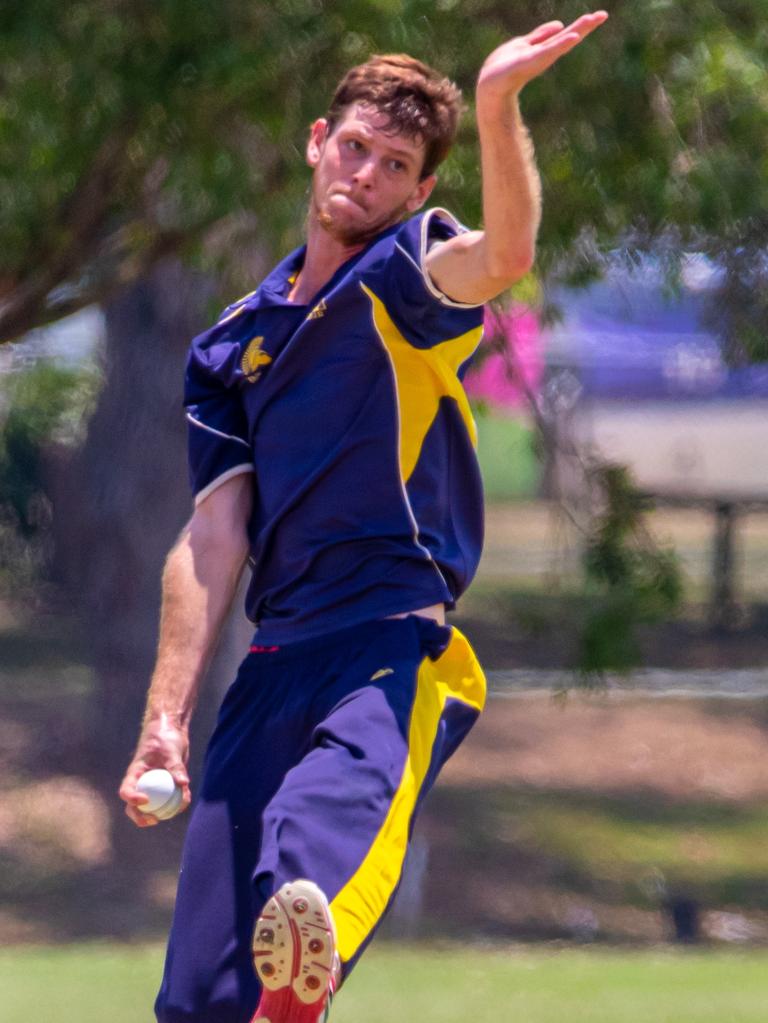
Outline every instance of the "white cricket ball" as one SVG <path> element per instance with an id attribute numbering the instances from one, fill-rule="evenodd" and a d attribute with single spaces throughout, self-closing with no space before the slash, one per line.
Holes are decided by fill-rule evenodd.
<path id="1" fill-rule="evenodd" d="M 140 812 L 151 814 L 161 820 L 167 820 L 174 816 L 179 810 L 182 799 L 182 789 L 176 783 L 172 775 L 166 769 L 153 769 L 144 773 L 139 779 L 136 785 L 137 791 L 149 797 L 147 801 L 138 806 Z"/>

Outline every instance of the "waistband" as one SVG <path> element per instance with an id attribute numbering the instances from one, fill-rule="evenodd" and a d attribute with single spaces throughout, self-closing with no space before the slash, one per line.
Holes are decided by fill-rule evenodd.
<path id="1" fill-rule="evenodd" d="M 394 637 L 399 634 L 404 636 L 416 629 L 421 642 L 427 647 L 431 657 L 436 656 L 445 649 L 452 635 L 452 626 L 441 625 L 433 619 L 412 614 L 403 617 L 375 619 L 309 638 L 278 645 L 259 643 L 258 633 L 254 634 L 248 653 L 270 664 L 278 663 L 296 658 L 304 658 L 313 653 L 326 649 L 364 642 L 389 633 Z"/>

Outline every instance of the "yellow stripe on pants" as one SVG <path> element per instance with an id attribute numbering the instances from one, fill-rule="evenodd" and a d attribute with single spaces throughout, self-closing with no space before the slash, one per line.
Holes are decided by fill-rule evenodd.
<path id="1" fill-rule="evenodd" d="M 432 758 L 432 752 L 440 721 L 447 700 L 456 699 L 481 712 L 485 701 L 486 687 L 484 674 L 468 641 L 459 630 L 453 628 L 452 638 L 443 654 L 434 662 L 426 656 L 418 670 L 416 694 L 409 727 L 408 752 L 401 779 L 385 820 L 359 868 L 330 904 L 336 926 L 339 955 L 344 962 L 351 959 L 380 919 L 399 881 L 405 857 L 411 819 Z"/>

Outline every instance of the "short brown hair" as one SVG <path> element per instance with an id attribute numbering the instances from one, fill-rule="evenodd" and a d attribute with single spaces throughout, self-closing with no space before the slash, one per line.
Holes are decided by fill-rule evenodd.
<path id="1" fill-rule="evenodd" d="M 463 108 L 461 91 L 455 84 L 421 61 L 404 54 L 373 55 L 368 61 L 349 70 L 337 87 L 326 116 L 331 132 L 335 128 L 347 108 L 356 103 L 371 105 L 388 117 L 387 129 L 425 144 L 425 157 L 421 178 L 429 176 L 446 157 L 455 139 L 460 114 Z"/>

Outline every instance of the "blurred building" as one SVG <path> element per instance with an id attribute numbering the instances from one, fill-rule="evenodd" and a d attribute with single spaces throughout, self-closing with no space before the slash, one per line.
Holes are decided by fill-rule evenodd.
<path id="1" fill-rule="evenodd" d="M 542 403 L 552 414 L 566 421 L 568 434 L 581 445 L 632 467 L 640 486 L 655 492 L 685 496 L 748 498 L 768 495 L 768 364 L 734 367 L 725 365 L 717 336 L 707 325 L 707 306 L 718 272 L 702 258 L 690 258 L 685 266 L 679 293 L 671 296 L 665 289 L 661 268 L 649 262 L 632 272 L 615 268 L 604 280 L 580 291 L 561 291 L 553 296 L 563 313 L 562 321 L 546 333 L 547 368 L 542 387 Z"/>
<path id="2" fill-rule="evenodd" d="M 532 497 L 546 489 L 549 472 L 537 462 L 529 397 L 533 394 L 553 431 L 585 453 L 592 452 L 630 466 L 640 486 L 655 493 L 688 498 L 768 499 L 768 364 L 728 367 L 723 359 L 720 341 L 707 322 L 707 311 L 718 270 L 700 256 L 685 261 L 680 288 L 671 295 L 659 265 L 649 261 L 631 270 L 615 265 L 602 280 L 584 289 L 559 289 L 549 296 L 560 317 L 554 326 L 543 327 L 531 311 L 515 306 L 503 317 L 490 313 L 486 320 L 486 341 L 465 382 L 477 408 L 481 460 L 489 498 Z M 508 355 L 499 352 L 499 336 L 504 337 Z M 567 469 L 557 477 L 568 480 Z"/>

